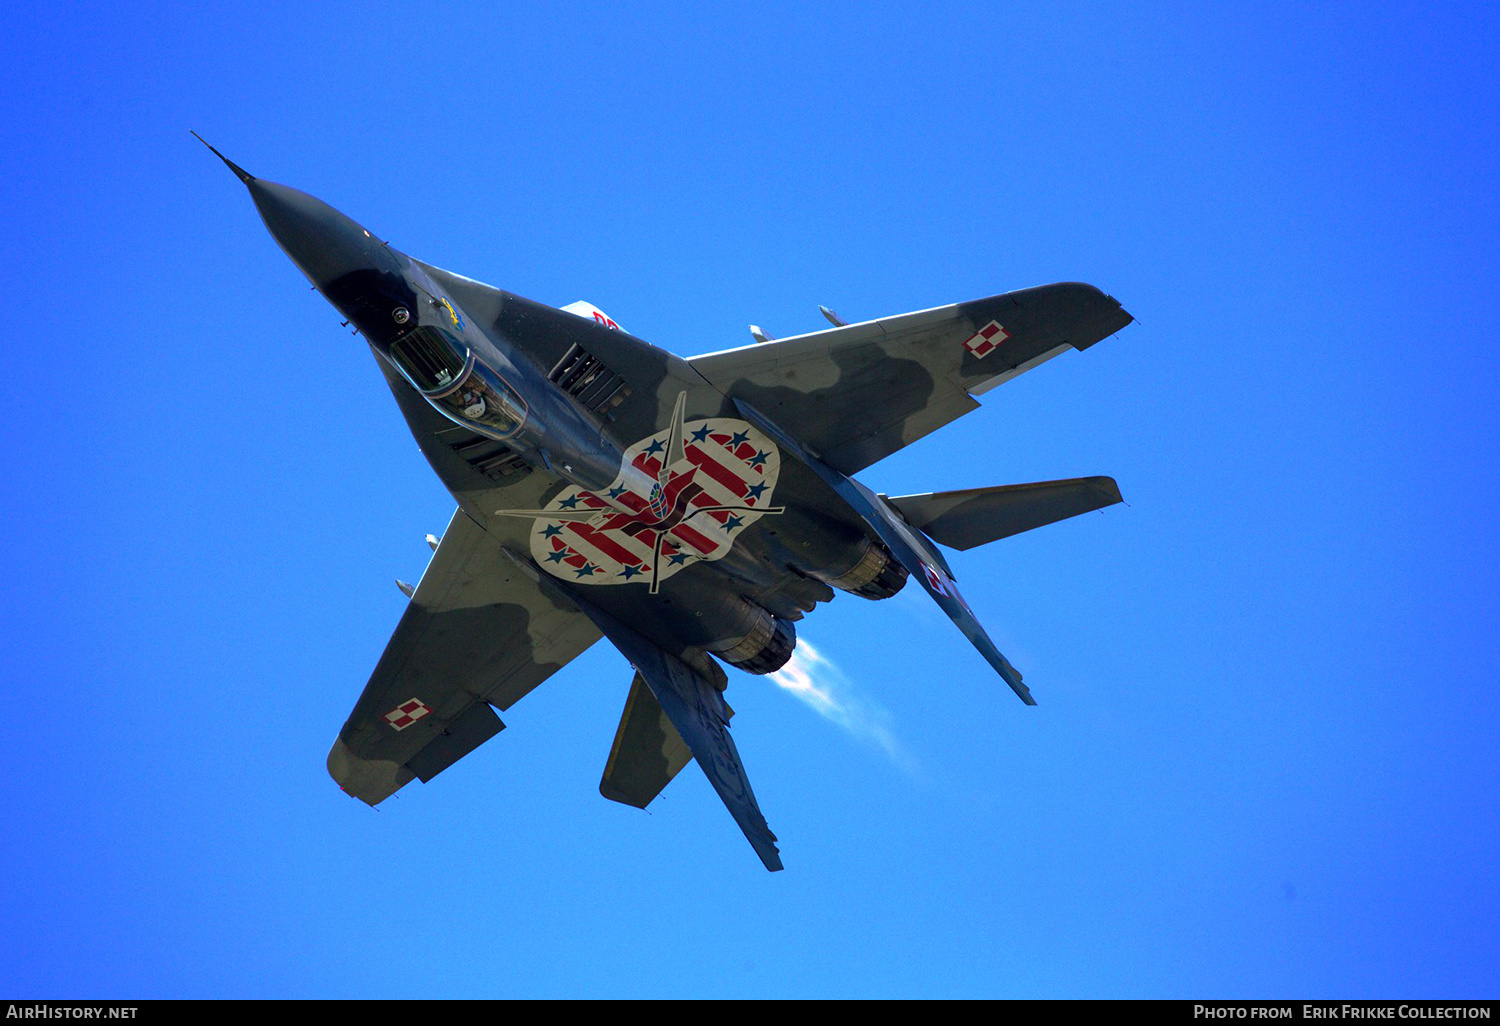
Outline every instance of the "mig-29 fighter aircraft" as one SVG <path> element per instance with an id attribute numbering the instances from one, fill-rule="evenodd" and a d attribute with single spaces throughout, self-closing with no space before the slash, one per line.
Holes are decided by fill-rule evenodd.
<path id="1" fill-rule="evenodd" d="M 1019 672 L 998 651 L 961 596 L 937 543 L 963 550 L 1121 501 L 1114 480 L 1100 477 L 887 498 L 850 476 L 979 406 L 974 397 L 1067 350 L 1088 348 L 1132 322 L 1118 302 L 1088 284 L 1056 284 L 850 325 L 825 308 L 833 328 L 775 342 L 753 327 L 756 344 L 685 360 L 632 336 L 587 302 L 556 309 L 433 267 L 399 252 L 337 210 L 303 192 L 254 177 L 213 150 L 246 186 L 270 233 L 296 265 L 367 341 L 418 444 L 459 505 L 384 653 L 328 756 L 328 771 L 346 792 L 374 806 L 413 779 L 430 780 L 504 728 L 497 716 L 599 639 L 607 636 L 636 670 L 599 789 L 609 799 L 644 808 L 695 758 L 768 870 L 783 866 L 730 735 L 724 663 L 758 675 L 776 671 L 793 655 L 796 621 L 840 590 L 869 599 L 889 598 L 914 578 L 1025 703 L 1035 704 Z"/>

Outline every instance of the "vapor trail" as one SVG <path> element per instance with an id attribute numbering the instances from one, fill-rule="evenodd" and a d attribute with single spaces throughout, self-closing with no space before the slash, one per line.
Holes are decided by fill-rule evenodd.
<path id="1" fill-rule="evenodd" d="M 891 713 L 877 704 L 856 694 L 853 684 L 834 662 L 805 639 L 799 639 L 791 659 L 780 670 L 768 675 L 770 680 L 861 741 L 874 744 L 904 770 L 916 776 L 925 776 L 919 764 L 893 733 Z"/>

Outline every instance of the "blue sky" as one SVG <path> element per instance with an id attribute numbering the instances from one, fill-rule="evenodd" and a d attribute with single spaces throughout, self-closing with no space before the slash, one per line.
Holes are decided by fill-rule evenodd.
<path id="1" fill-rule="evenodd" d="M 1500 20 L 1489 5 L 719 5 L 427 5 L 11 9 L 0 45 L 0 246 L 11 284 L 10 372 L 0 379 L 0 645 L 9 711 L 0 748 L 0 994 L 29 997 L 356 996 L 829 996 L 1494 997 L 1500 960 L 1500 774 L 1496 761 L 1496 312 Z M 1119 298 L 1140 323 L 986 394 L 983 408 L 861 475 L 887 494 L 1111 473 L 1130 503 L 953 557 L 966 596 L 1041 702 L 1028 710 L 915 592 L 878 605 L 842 597 L 801 624 L 821 701 L 742 673 L 731 678 L 736 739 L 788 867 L 767 875 L 698 771 L 687 770 L 647 815 L 603 800 L 596 788 L 631 674 L 622 657 L 598 645 L 505 715 L 510 729 L 448 772 L 373 811 L 339 793 L 322 761 L 404 606 L 392 578 L 416 580 L 453 504 L 422 460 L 366 350 L 272 243 L 240 185 L 187 134 L 192 127 L 252 173 L 317 194 L 417 257 L 554 305 L 589 299 L 637 335 L 684 355 L 818 328 L 820 302 L 857 321 L 1059 280 L 1088 280 Z"/>

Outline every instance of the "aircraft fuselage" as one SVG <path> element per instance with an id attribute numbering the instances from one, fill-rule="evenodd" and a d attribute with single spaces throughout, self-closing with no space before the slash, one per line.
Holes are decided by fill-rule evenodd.
<path id="1" fill-rule="evenodd" d="M 303 192 L 257 179 L 224 159 L 249 190 L 271 234 L 312 283 L 366 339 L 415 440 L 459 505 L 418 586 L 401 585 L 411 601 L 329 755 L 328 772 L 348 793 L 374 806 L 413 779 L 430 780 L 504 728 L 497 716 L 603 636 L 631 662 L 635 672 L 599 790 L 606 798 L 644 809 L 688 761 L 696 761 L 767 868 L 782 869 L 780 854 L 729 733 L 723 663 L 754 673 L 774 672 L 790 659 L 797 640 L 793 622 L 839 590 L 878 600 L 915 581 L 1024 703 L 1036 704 L 1020 673 L 996 647 L 961 594 L 938 544 L 966 549 L 1123 501 L 1113 479 L 1100 477 L 886 497 L 851 476 L 978 406 L 975 397 L 1067 350 L 1084 350 L 1131 323 L 1119 302 L 1089 284 L 1056 283 L 850 325 L 824 308 L 835 328 L 776 341 L 752 326 L 758 344 L 683 359 L 634 337 L 589 303 L 553 308 L 436 268 L 393 249 L 358 223 Z"/>
<path id="2" fill-rule="evenodd" d="M 377 358 L 454 427 L 501 443 L 529 468 L 550 473 L 563 487 L 549 508 L 536 510 L 532 558 L 566 587 L 608 584 L 632 585 L 630 597 L 602 599 L 620 619 L 670 649 L 703 648 L 755 673 L 772 671 L 789 657 L 795 636 L 790 621 L 833 595 L 829 583 L 876 598 L 895 593 L 905 576 L 893 575 L 857 516 L 815 477 L 781 459 L 778 448 L 676 358 L 610 326 L 499 291 L 499 309 L 473 310 L 446 284 L 455 278 L 405 255 L 329 205 L 295 189 L 251 178 L 247 183 L 262 217 L 278 243 L 314 285 L 368 341 Z M 673 429 L 643 435 L 572 382 L 556 353 L 567 337 L 578 340 L 563 353 L 594 349 L 600 332 L 648 362 L 679 365 L 676 379 L 655 384 L 679 402 Z M 431 462 L 470 517 L 483 524 L 499 513 L 445 460 Z M 772 506 L 778 472 L 798 477 L 797 494 L 821 501 Z M 668 465 L 667 445 L 677 445 L 675 465 Z M 591 600 L 619 589 L 593 588 Z M 670 595 L 660 590 L 667 577 L 675 578 Z M 757 597 L 776 592 L 768 610 Z M 774 518 L 777 526 L 750 530 Z"/>

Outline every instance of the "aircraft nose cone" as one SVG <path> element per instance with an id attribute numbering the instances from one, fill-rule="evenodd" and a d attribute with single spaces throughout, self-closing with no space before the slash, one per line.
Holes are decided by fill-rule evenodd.
<path id="1" fill-rule="evenodd" d="M 246 184 L 267 228 L 286 253 L 319 289 L 353 272 L 370 269 L 385 269 L 394 263 L 394 259 L 384 245 L 358 224 L 326 203 L 296 189 L 258 179 L 251 179 Z"/>

